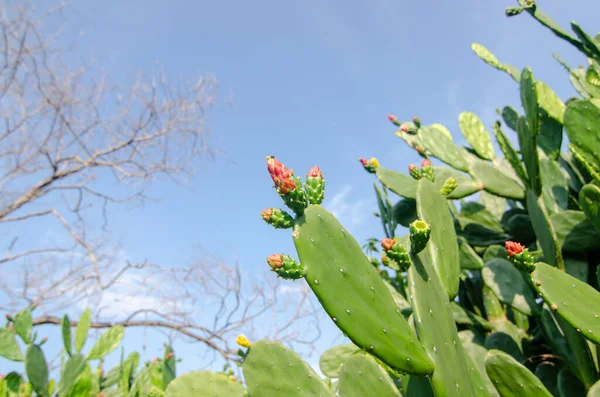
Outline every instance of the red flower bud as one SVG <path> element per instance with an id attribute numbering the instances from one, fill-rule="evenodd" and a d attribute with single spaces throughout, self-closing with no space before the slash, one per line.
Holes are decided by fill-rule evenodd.
<path id="1" fill-rule="evenodd" d="M 280 254 L 273 254 L 267 258 L 267 262 L 271 268 L 276 269 L 277 269 L 283 266 L 283 262 L 282 255 Z"/>
<path id="2" fill-rule="evenodd" d="M 422 153 L 424 149 L 422 147 L 418 146 L 416 146 L 415 149 L 416 149 L 418 153 Z"/>
<path id="3" fill-rule="evenodd" d="M 401 129 L 401 131 L 406 132 L 408 132 L 408 128 L 407 126 L 403 126 L 399 129 Z"/>
<path id="4" fill-rule="evenodd" d="M 171 352 L 172 353 L 168 353 L 166 357 L 167 360 L 172 358 L 173 357 L 173 353 Z"/>
<path id="5" fill-rule="evenodd" d="M 364 166 L 366 166 L 368 164 L 368 160 L 363 158 L 359 158 L 359 162 Z"/>
<path id="6" fill-rule="evenodd" d="M 381 242 L 381 245 L 384 250 L 387 251 L 391 250 L 394 246 L 395 245 L 395 241 L 392 239 L 388 238 L 384 238 Z"/>
<path id="7" fill-rule="evenodd" d="M 421 164 L 421 167 L 428 167 L 432 165 L 430 161 L 426 159 L 424 159 Z"/>
<path id="8" fill-rule="evenodd" d="M 307 177 L 323 177 L 320 168 L 317 166 L 313 166 L 310 170 L 307 175 Z"/>
<path id="9" fill-rule="evenodd" d="M 48 339 L 48 337 L 44 337 L 42 340 L 42 342 L 46 342 Z"/>
<path id="10" fill-rule="evenodd" d="M 267 161 L 268 171 L 273 180 L 276 185 L 279 180 L 287 179 L 292 175 L 292 171 L 290 171 L 287 167 L 277 160 L 276 160 L 274 156 L 268 156 Z"/>
<path id="11" fill-rule="evenodd" d="M 272 207 L 267 209 L 261 212 L 261 217 L 267 222 L 269 222 L 273 213 Z"/>
<path id="12" fill-rule="evenodd" d="M 505 248 L 509 257 L 512 257 L 523 252 L 524 246 L 523 246 L 519 243 L 511 241 L 507 241 L 505 244 Z"/>
<path id="13" fill-rule="evenodd" d="M 408 167 L 409 172 L 413 172 L 416 168 L 417 170 L 417 166 L 413 164 L 410 164 Z"/>
<path id="14" fill-rule="evenodd" d="M 394 115 L 388 114 L 388 116 L 387 116 L 390 121 L 393 122 L 397 119 L 396 118 Z"/>

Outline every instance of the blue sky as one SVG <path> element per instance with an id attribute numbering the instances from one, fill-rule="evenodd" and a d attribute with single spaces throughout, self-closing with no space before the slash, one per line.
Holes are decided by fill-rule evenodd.
<path id="1" fill-rule="evenodd" d="M 397 138 L 386 116 L 389 112 L 404 120 L 418 114 L 424 124 L 441 123 L 450 129 L 458 143 L 464 143 L 457 124 L 458 114 L 465 109 L 479 115 L 488 127 L 498 118 L 494 110 L 505 105 L 519 106 L 518 86 L 506 75 L 484 64 L 470 49 L 471 42 L 481 42 L 502 61 L 520 68 L 531 66 L 536 78 L 549 84 L 564 101 L 574 94 L 564 70 L 551 56 L 556 51 L 573 66 L 585 63 L 585 59 L 526 14 L 508 19 L 503 10 L 517 2 L 464 0 L 453 2 L 371 0 L 367 2 L 330 0 L 276 1 L 194 1 L 90 0 L 74 5 L 79 14 L 68 19 L 68 32 L 83 32 L 77 47 L 82 58 L 92 57 L 118 82 L 132 81 L 139 70 L 150 71 L 157 60 L 169 79 L 188 78 L 207 73 L 214 74 L 219 82 L 219 101 L 208 116 L 214 144 L 224 151 L 215 160 L 198 162 L 197 174 L 187 190 L 160 179 L 149 192 L 161 198 L 160 204 L 148 203 L 143 210 L 128 211 L 113 206 L 110 221 L 114 239 L 121 242 L 130 261 L 148 260 L 172 265 L 191 260 L 198 245 L 229 262 L 236 258 L 249 276 L 266 269 L 265 257 L 276 252 L 295 254 L 290 232 L 272 230 L 259 217 L 260 210 L 281 205 L 266 171 L 265 155 L 273 155 L 302 175 L 318 163 L 327 181 L 325 206 L 332 210 L 362 245 L 366 238 L 383 235 L 378 220 L 370 214 L 376 209 L 372 184 L 376 179 L 362 170 L 356 158 L 376 156 L 384 167 L 402 170 L 420 159 Z M 596 0 L 539 0 L 537 5 L 566 28 L 572 19 L 594 34 L 600 5 Z M 319 351 L 341 341 L 339 332 L 327 322 Z M 181 372 L 197 369 L 196 357 L 182 354 Z M 146 359 L 158 354 L 162 341 L 157 338 L 154 351 L 148 351 Z M 319 360 L 317 354 L 306 358 L 313 364 Z"/>

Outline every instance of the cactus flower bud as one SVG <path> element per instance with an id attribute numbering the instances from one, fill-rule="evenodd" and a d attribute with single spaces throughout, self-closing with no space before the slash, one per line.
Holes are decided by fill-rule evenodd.
<path id="1" fill-rule="evenodd" d="M 409 130 L 407 126 L 405 125 L 404 125 L 399 129 L 404 132 L 408 132 Z"/>
<path id="2" fill-rule="evenodd" d="M 416 116 L 413 116 L 413 121 L 417 128 L 420 128 L 421 124 L 421 123 L 420 119 Z"/>
<path id="3" fill-rule="evenodd" d="M 157 357 L 153 357 L 152 362 L 153 364 L 157 362 Z"/>
<path id="4" fill-rule="evenodd" d="M 517 15 L 521 13 L 524 9 L 525 8 L 519 7 L 508 7 L 505 11 L 506 16 L 509 17 Z"/>
<path id="5" fill-rule="evenodd" d="M 2 379 L 6 378 L 6 375 L 2 373 L 0 373 L 0 379 Z"/>
<path id="6" fill-rule="evenodd" d="M 171 352 L 166 355 L 166 360 L 168 360 L 172 358 L 174 354 Z"/>
<path id="7" fill-rule="evenodd" d="M 411 252 L 414 254 L 421 252 L 425 247 L 429 240 L 431 232 L 430 226 L 425 222 L 421 220 L 416 220 L 409 225 L 410 236 L 411 246 Z"/>
<path id="8" fill-rule="evenodd" d="M 388 118 L 394 125 L 399 126 L 401 125 L 400 121 L 393 115 L 389 114 L 388 113 Z"/>
<path id="9" fill-rule="evenodd" d="M 451 194 L 456 188 L 457 186 L 457 182 L 455 178 L 454 177 L 451 177 L 447 178 L 442 187 L 441 190 L 442 195 L 447 196 Z"/>
<path id="10" fill-rule="evenodd" d="M 434 179 L 434 171 L 433 167 L 431 163 L 428 159 L 424 159 L 421 164 L 421 170 L 422 176 L 432 181 L 433 183 Z"/>
<path id="11" fill-rule="evenodd" d="M 381 241 L 381 245 L 385 252 L 384 256 L 389 260 L 383 262 L 383 255 L 382 258 L 382 263 L 386 266 L 392 268 L 393 270 L 400 271 L 400 270 L 405 271 L 410 267 L 411 263 L 410 258 L 405 249 L 401 245 L 397 244 L 395 240 L 388 238 L 386 238 Z"/>
<path id="12" fill-rule="evenodd" d="M 420 145 L 415 145 L 415 149 L 419 154 L 420 152 L 420 154 L 424 152 L 424 151 L 423 147 L 419 146 Z"/>
<path id="13" fill-rule="evenodd" d="M 393 239 L 388 238 L 384 238 L 383 240 L 382 238 L 381 244 L 382 248 L 386 251 L 388 251 L 392 249 L 396 243 Z"/>
<path id="14" fill-rule="evenodd" d="M 278 193 L 282 198 L 285 204 L 298 215 L 301 215 L 308 204 L 306 192 L 302 187 L 300 179 L 292 175 L 291 177 L 283 179 L 277 181 L 275 186 Z"/>
<path id="15" fill-rule="evenodd" d="M 274 156 L 267 156 L 267 161 L 268 171 L 273 181 L 277 185 L 279 180 L 286 179 L 293 175 L 293 171 L 289 170 L 287 167 L 277 160 L 276 160 Z"/>
<path id="16" fill-rule="evenodd" d="M 271 268 L 275 270 L 283 266 L 282 254 L 274 254 L 267 257 L 267 262 Z"/>
<path id="17" fill-rule="evenodd" d="M 310 204 L 318 205 L 322 203 L 324 199 L 324 192 L 325 180 L 319 167 L 317 166 L 313 166 L 307 175 L 304 187 L 307 193 L 308 200 Z"/>
<path id="18" fill-rule="evenodd" d="M 422 175 L 421 172 L 417 166 L 413 164 L 411 164 L 408 166 L 409 174 L 416 180 L 417 180 L 421 179 Z"/>
<path id="19" fill-rule="evenodd" d="M 235 343 L 236 343 L 242 347 L 248 348 L 252 345 L 246 336 L 245 336 L 241 334 L 236 338 L 235 339 Z"/>
<path id="20" fill-rule="evenodd" d="M 369 160 L 367 160 L 363 158 L 359 158 L 359 160 L 363 166 L 365 170 L 369 172 L 370 173 L 375 173 L 375 169 L 379 167 L 379 163 L 377 159 L 373 157 Z"/>
<path id="21" fill-rule="evenodd" d="M 305 277 L 306 271 L 302 265 L 295 260 L 289 256 L 281 254 L 273 254 L 267 258 L 267 262 L 271 267 L 273 271 L 277 273 L 280 278 L 295 280 Z"/>
<path id="22" fill-rule="evenodd" d="M 533 255 L 525 248 L 520 244 L 516 242 L 512 241 L 507 241 L 505 244 L 505 249 L 506 249 L 509 260 L 514 264 L 517 269 L 530 273 L 535 270 L 535 265 Z"/>
<path id="23" fill-rule="evenodd" d="M 294 218 L 289 214 L 285 211 L 275 208 L 269 208 L 261 212 L 261 217 L 269 224 L 275 228 L 283 229 L 287 229 L 292 227 L 294 222 Z"/>

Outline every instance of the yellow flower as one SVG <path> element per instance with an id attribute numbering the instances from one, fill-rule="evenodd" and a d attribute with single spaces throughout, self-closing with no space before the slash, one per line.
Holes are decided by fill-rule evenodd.
<path id="1" fill-rule="evenodd" d="M 377 159 L 373 157 L 372 159 L 371 157 L 370 163 L 372 166 L 376 168 L 379 167 L 379 163 Z"/>
<path id="2" fill-rule="evenodd" d="M 249 340 L 242 334 L 240 334 L 236 339 L 236 343 L 242 347 L 249 348 L 250 348 L 251 344 Z"/>

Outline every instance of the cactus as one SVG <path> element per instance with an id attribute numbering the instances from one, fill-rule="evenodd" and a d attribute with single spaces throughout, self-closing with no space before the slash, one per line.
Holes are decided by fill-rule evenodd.
<path id="1" fill-rule="evenodd" d="M 293 395 L 310 397 L 314 396 L 333 397 L 333 393 L 311 368 L 294 352 L 275 342 L 261 341 L 254 344 L 249 351 L 242 367 L 247 384 L 247 389 L 250 396 L 257 396 L 268 397 Z"/>
<path id="2" fill-rule="evenodd" d="M 354 355 L 345 361 L 341 369 L 340 375 L 340 396 L 349 397 L 361 397 L 369 395 L 384 397 L 402 397 L 398 389 L 384 369 L 371 357 L 364 355 Z"/>
<path id="3" fill-rule="evenodd" d="M 380 359 L 393 368 L 410 373 L 426 375 L 433 371 L 433 366 L 424 349 L 397 309 L 389 292 L 379 275 L 363 254 L 359 245 L 331 213 L 317 205 L 311 205 L 296 221 L 293 237 L 299 257 L 306 270 L 306 281 L 336 325 L 357 345 Z"/>
<path id="4" fill-rule="evenodd" d="M 242 397 L 246 395 L 246 389 L 238 382 L 228 379 L 228 377 L 222 374 L 218 374 L 207 371 L 197 371 L 185 374 L 179 377 L 169 384 L 164 393 L 164 397 L 186 397 L 190 396 L 201 397 Z M 162 390 L 158 389 L 158 396 Z M 149 393 L 148 397 L 152 396 Z"/>
<path id="5" fill-rule="evenodd" d="M 543 397 L 550 397 L 552 396 L 539 379 L 524 366 L 522 365 L 509 355 L 501 351 L 495 350 L 491 350 L 485 360 L 485 365 L 487 374 L 502 397 L 518 397 L 522 396 Z"/>

